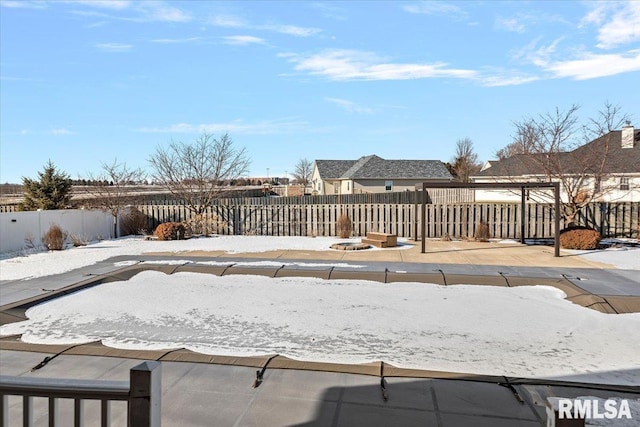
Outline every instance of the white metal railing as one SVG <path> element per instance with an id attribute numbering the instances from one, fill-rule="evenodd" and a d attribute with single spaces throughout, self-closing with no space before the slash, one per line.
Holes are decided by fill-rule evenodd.
<path id="1" fill-rule="evenodd" d="M 58 405 L 60 399 L 74 399 L 74 426 L 84 426 L 84 400 L 97 400 L 101 401 L 100 422 L 102 427 L 111 426 L 111 401 L 128 401 L 127 418 L 127 425 L 131 427 L 160 427 L 161 393 L 161 366 L 159 362 L 147 361 L 130 369 L 130 381 L 73 380 L 65 379 L 0 376 L 0 426 L 20 425 L 16 420 L 9 424 L 9 396 L 23 396 L 22 426 L 31 427 L 34 423 L 33 398 L 38 397 L 48 398 L 48 418 L 50 427 L 60 426 Z"/>

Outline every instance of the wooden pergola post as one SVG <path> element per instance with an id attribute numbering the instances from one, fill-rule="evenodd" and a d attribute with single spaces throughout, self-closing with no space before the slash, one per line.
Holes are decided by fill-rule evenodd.
<path id="1" fill-rule="evenodd" d="M 426 188 L 442 188 L 449 189 L 453 188 L 490 189 L 520 189 L 522 206 L 521 210 L 520 229 L 521 235 L 520 240 L 524 245 L 525 239 L 525 222 L 526 218 L 525 214 L 526 202 L 525 191 L 531 188 L 539 189 L 544 188 L 551 188 L 554 192 L 554 257 L 560 257 L 560 244 L 559 240 L 560 230 L 560 188 L 558 182 L 540 183 L 521 182 L 499 183 L 476 183 L 442 182 L 425 182 L 415 185 L 416 197 L 417 204 L 417 194 L 420 188 L 422 190 L 421 207 L 421 253 L 426 253 L 426 247 L 425 237 L 426 233 Z M 417 213 L 416 218 L 415 234 L 417 239 Z"/>

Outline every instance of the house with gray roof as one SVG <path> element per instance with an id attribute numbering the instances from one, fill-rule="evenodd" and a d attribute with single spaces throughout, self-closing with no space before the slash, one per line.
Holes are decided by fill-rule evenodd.
<path id="1" fill-rule="evenodd" d="M 452 181 L 453 177 L 442 162 L 437 160 L 387 160 L 375 155 L 368 155 L 355 160 L 315 160 L 312 178 L 313 193 L 322 195 L 391 192 L 414 190 L 416 183 L 428 181 Z"/>
<path id="2" fill-rule="evenodd" d="M 544 182 L 550 179 L 557 180 L 557 176 L 564 176 L 563 181 L 572 186 L 574 191 L 582 191 L 587 195 L 594 194 L 593 201 L 612 202 L 640 202 L 640 129 L 635 129 L 632 125 L 628 124 L 620 130 L 614 130 L 571 151 L 556 153 L 549 155 L 542 153 L 516 155 L 500 160 L 488 161 L 480 172 L 471 178 L 475 182 Z M 518 201 L 521 195 L 505 191 L 478 191 L 476 193 L 476 201 Z"/>

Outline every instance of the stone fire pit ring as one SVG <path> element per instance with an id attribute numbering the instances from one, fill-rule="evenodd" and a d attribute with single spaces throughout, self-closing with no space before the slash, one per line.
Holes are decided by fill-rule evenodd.
<path id="1" fill-rule="evenodd" d="M 344 242 L 342 243 L 336 243 L 331 245 L 330 248 L 338 250 L 362 250 L 371 248 L 371 245 L 357 242 Z"/>

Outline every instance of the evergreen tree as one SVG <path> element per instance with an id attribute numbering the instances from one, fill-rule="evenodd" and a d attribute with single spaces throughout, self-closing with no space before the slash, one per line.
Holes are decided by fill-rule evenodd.
<path id="1" fill-rule="evenodd" d="M 66 173 L 57 170 L 50 159 L 42 172 L 38 172 L 39 179 L 35 180 L 29 178 L 23 177 L 24 200 L 20 206 L 21 210 L 49 210 L 62 209 L 66 208 L 70 201 L 71 195 L 72 181 Z"/>

